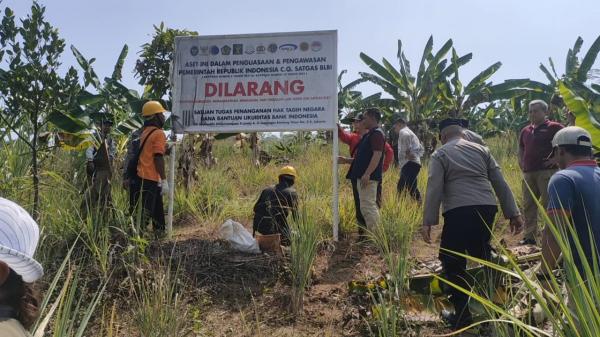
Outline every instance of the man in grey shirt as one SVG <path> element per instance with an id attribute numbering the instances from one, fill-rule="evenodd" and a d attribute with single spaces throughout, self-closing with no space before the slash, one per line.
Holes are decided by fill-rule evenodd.
<path id="1" fill-rule="evenodd" d="M 469 255 L 481 259 L 489 259 L 491 252 L 490 239 L 497 209 L 497 196 L 504 214 L 510 221 L 510 227 L 513 234 L 519 233 L 523 227 L 523 221 L 511 191 L 502 174 L 499 166 L 486 147 L 465 140 L 460 120 L 446 119 L 439 124 L 442 146 L 432 155 L 429 165 L 429 172 L 424 212 L 422 234 L 425 241 L 431 244 L 431 227 L 438 224 L 440 203 L 443 205 L 444 226 L 441 239 L 439 256 L 447 280 L 465 289 L 469 289 L 473 281 L 468 279 L 466 271 L 467 259 L 451 252 Z M 455 308 L 455 314 L 443 310 L 442 315 L 454 328 L 462 328 L 473 322 L 468 307 L 469 296 L 451 287 L 448 297 Z"/>

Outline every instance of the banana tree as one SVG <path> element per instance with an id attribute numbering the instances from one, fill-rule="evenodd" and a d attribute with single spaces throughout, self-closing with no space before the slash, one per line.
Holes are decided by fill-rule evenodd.
<path id="1" fill-rule="evenodd" d="M 453 47 L 451 59 L 452 63 L 452 77 L 448 79 L 442 79 L 440 86 L 440 96 L 444 103 L 445 109 L 451 117 L 455 118 L 462 117 L 464 113 L 479 106 L 481 104 L 488 103 L 492 100 L 493 90 L 492 82 L 488 82 L 488 79 L 497 72 L 502 65 L 501 61 L 493 64 L 474 77 L 465 87 L 461 81 L 459 75 L 459 66 L 458 59 L 460 58 Z"/>
<path id="2" fill-rule="evenodd" d="M 139 113 L 143 104 L 147 101 L 147 97 L 140 96 L 137 91 L 127 88 L 121 82 L 123 64 L 128 52 L 128 46 L 124 45 L 116 62 L 111 76 L 101 81 L 93 67 L 94 58 L 87 60 L 78 49 L 71 45 L 71 50 L 83 72 L 84 87 L 90 90 L 81 90 L 77 98 L 77 104 L 72 105 L 68 111 L 54 111 L 50 117 L 52 122 L 59 130 L 57 137 L 64 148 L 79 150 L 84 149 L 91 144 L 96 144 L 100 142 L 93 131 L 97 122 L 107 119 L 113 122 L 116 126 L 113 130 L 114 136 L 126 136 L 133 130 L 139 129 L 142 125 L 142 120 Z"/>
<path id="3" fill-rule="evenodd" d="M 398 70 L 385 58 L 379 63 L 364 53 L 359 54 L 362 60 L 376 74 L 360 72 L 362 78 L 379 86 L 396 101 L 397 108 L 404 113 L 409 120 L 423 120 L 433 117 L 445 107 L 443 103 L 439 98 L 440 92 L 439 87 L 448 77 L 454 73 L 455 69 L 465 64 L 472 58 L 472 53 L 456 58 L 450 63 L 446 56 L 452 48 L 452 39 L 448 40 L 439 50 L 433 53 L 433 37 L 429 37 L 423 52 L 416 76 L 412 74 L 410 64 L 402 49 L 402 42 L 398 39 L 398 50 L 397 55 L 399 66 Z"/>
<path id="4" fill-rule="evenodd" d="M 449 60 L 446 55 L 452 50 L 453 41 L 451 39 L 445 42 L 439 50 L 433 52 L 433 37 L 430 37 L 425 46 L 416 75 L 412 74 L 410 63 L 406 57 L 402 48 L 402 42 L 398 39 L 398 46 L 397 57 L 399 66 L 397 70 L 385 57 L 380 64 L 364 53 L 360 54 L 361 59 L 375 73 L 360 73 L 362 78 L 381 87 L 383 91 L 391 96 L 394 102 L 392 106 L 404 115 L 413 129 L 422 140 L 429 152 L 433 151 L 436 145 L 436 138 L 430 130 L 430 126 L 433 119 L 438 119 L 448 113 L 448 101 L 443 99 L 442 89 L 451 75 L 455 74 L 458 68 L 470 61 L 472 57 L 471 53 L 459 57 L 457 56 Z"/>
<path id="5" fill-rule="evenodd" d="M 556 70 L 555 64 L 552 58 L 548 58 L 548 65 L 541 63 L 539 67 L 549 81 L 542 86 L 538 85 L 536 89 L 521 96 L 526 100 L 537 99 L 542 99 L 550 103 L 551 110 L 555 112 L 563 108 L 565 105 L 559 86 L 561 82 L 572 90 L 579 96 L 587 100 L 591 100 L 594 95 L 586 83 L 594 74 L 593 66 L 600 51 L 600 35 L 590 47 L 581 60 L 579 57 L 584 40 L 580 37 L 577 38 L 572 48 L 568 49 L 565 61 L 565 71 L 563 75 L 559 76 Z M 561 118 L 558 114 L 556 117 Z"/>

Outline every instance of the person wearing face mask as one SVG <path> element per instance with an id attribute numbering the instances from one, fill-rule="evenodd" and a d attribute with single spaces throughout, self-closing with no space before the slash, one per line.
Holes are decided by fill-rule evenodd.
<path id="1" fill-rule="evenodd" d="M 149 101 L 142 107 L 142 115 L 144 119 L 144 126 L 140 138 L 140 148 L 139 157 L 137 165 L 137 174 L 140 179 L 140 188 L 142 211 L 142 224 L 147 224 L 150 219 L 152 220 L 155 236 L 158 238 L 163 237 L 165 233 L 165 219 L 162 195 L 168 194 L 169 188 L 166 178 L 165 170 L 166 138 L 163 128 L 165 121 L 165 110 L 159 101 Z"/>
<path id="2" fill-rule="evenodd" d="M 30 337 L 26 329 L 30 328 L 38 317 L 40 301 L 33 287 L 33 283 L 43 276 L 43 267 L 33 258 L 39 239 L 39 229 L 37 224 L 27 212 L 19 205 L 7 199 L 0 198 L 0 337 Z"/>

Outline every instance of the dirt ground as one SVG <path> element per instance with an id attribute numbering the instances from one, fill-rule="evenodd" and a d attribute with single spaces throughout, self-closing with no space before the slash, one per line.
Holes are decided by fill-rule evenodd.
<path id="1" fill-rule="evenodd" d="M 178 227 L 173 241 L 161 245 L 162 252 L 172 254 L 181 265 L 180 273 L 188 280 L 192 294 L 200 312 L 200 336 L 369 336 L 368 323 L 361 313 L 364 309 L 353 300 L 349 293 L 348 282 L 355 280 L 373 280 L 383 275 L 384 264 L 376 249 L 368 244 L 358 243 L 354 234 L 342 235 L 339 242 L 327 242 L 320 246 L 313 271 L 312 287 L 306 291 L 303 311 L 296 315 L 289 314 L 291 286 L 283 262 L 275 257 L 240 254 L 229 250 L 226 244 L 214 239 L 219 236 L 214 226 L 199 226 L 190 221 Z M 441 232 L 441 225 L 433 230 L 434 243 L 427 245 L 416 232 L 411 249 L 411 254 L 416 265 L 432 262 L 437 259 L 439 239 Z M 408 331 L 405 336 L 424 336 L 449 333 L 434 313 L 429 313 Z M 514 246 L 519 238 L 503 235 L 506 246 Z"/>

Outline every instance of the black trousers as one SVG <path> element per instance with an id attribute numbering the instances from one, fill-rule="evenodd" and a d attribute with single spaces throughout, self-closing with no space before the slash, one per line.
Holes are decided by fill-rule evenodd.
<path id="1" fill-rule="evenodd" d="M 441 260 L 445 276 L 447 280 L 465 289 L 472 289 L 474 280 L 466 273 L 467 259 L 450 252 L 456 252 L 482 259 L 489 259 L 491 252 L 490 240 L 492 228 L 497 210 L 497 206 L 487 205 L 478 205 L 455 208 L 443 214 L 444 218 L 444 225 L 441 238 L 439 258 Z M 449 300 L 454 305 L 457 316 L 460 320 L 470 319 L 471 315 L 468 306 L 469 296 L 450 286 L 449 290 Z"/>
<path id="2" fill-rule="evenodd" d="M 142 179 L 140 188 L 141 196 L 141 202 L 143 206 L 142 213 L 142 224 L 145 225 L 151 220 L 152 220 L 154 231 L 165 231 L 165 218 L 163 202 L 161 194 L 161 189 L 158 185 L 158 182 Z"/>
<path id="3" fill-rule="evenodd" d="M 397 186 L 398 193 L 402 193 L 407 188 L 411 196 L 411 197 L 418 201 L 421 201 L 420 191 L 418 190 L 417 179 L 419 173 L 422 166 L 412 161 L 408 161 L 402 168 L 400 173 L 400 177 Z"/>
<path id="4" fill-rule="evenodd" d="M 138 204 L 140 201 L 140 199 L 141 179 L 140 179 L 136 177 L 129 180 L 128 192 L 129 194 L 129 212 L 132 216 L 135 215 Z"/>

